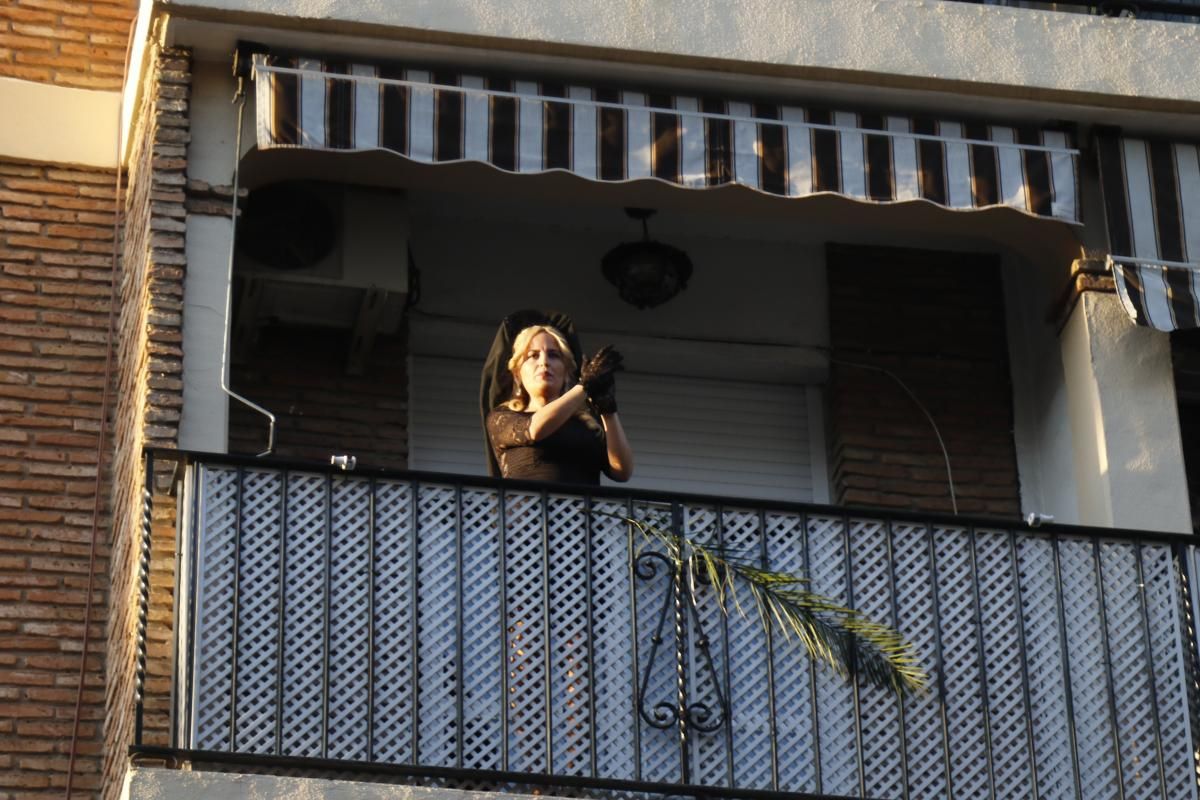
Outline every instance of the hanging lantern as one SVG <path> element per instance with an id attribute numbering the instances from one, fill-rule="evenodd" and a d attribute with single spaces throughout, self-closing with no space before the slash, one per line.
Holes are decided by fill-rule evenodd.
<path id="1" fill-rule="evenodd" d="M 657 306 L 669 300 L 685 288 L 693 270 L 691 260 L 683 250 L 649 239 L 647 219 L 655 213 L 653 209 L 625 208 L 626 215 L 642 222 L 643 236 L 641 241 L 622 243 L 604 255 L 601 266 L 605 278 L 616 286 L 622 299 L 640 309 Z"/>

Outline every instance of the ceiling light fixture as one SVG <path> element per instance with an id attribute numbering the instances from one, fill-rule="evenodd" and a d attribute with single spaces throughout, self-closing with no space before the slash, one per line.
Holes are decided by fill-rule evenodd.
<path id="1" fill-rule="evenodd" d="M 620 298 L 640 309 L 657 306 L 669 300 L 685 288 L 694 270 L 690 259 L 683 250 L 649 239 L 647 220 L 656 212 L 652 209 L 638 208 L 625 208 L 626 215 L 642 222 L 643 238 L 639 241 L 622 243 L 604 255 L 601 266 L 605 278 L 618 287 Z"/>

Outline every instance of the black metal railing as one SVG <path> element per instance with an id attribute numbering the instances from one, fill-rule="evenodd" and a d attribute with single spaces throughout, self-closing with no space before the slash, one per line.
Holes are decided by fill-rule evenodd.
<path id="1" fill-rule="evenodd" d="M 1060 2 L 1054 0 L 956 0 L 960 2 L 1000 6 L 1062 11 L 1115 17 L 1120 16 L 1171 21 L 1200 22 L 1200 4 L 1192 0 L 1094 0 L 1090 2 Z"/>
<path id="2" fill-rule="evenodd" d="M 594 490 L 423 473 L 338 470 L 322 465 L 159 451 L 150 456 L 181 462 L 173 750 L 212 760 L 255 761 L 562 785 L 721 796 L 1196 798 L 1195 603 L 1196 552 L 1190 537 L 1062 526 L 1025 530 L 1000 521 L 598 488 Z M 804 575 L 815 589 L 902 631 L 931 675 L 928 691 L 904 699 L 813 665 L 797 645 L 731 605 L 723 610 L 701 583 L 692 595 L 654 543 L 641 540 L 626 519 L 642 519 L 749 554 L 768 568 Z"/>

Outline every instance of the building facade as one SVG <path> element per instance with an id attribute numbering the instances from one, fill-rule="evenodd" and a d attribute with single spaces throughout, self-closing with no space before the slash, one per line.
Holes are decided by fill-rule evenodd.
<path id="1" fill-rule="evenodd" d="M 0 267 L 3 376 L 0 380 L 3 454 L 0 458 L 0 584 L 5 610 L 0 627 L 0 683 L 3 753 L 0 757 L 0 793 L 7 797 L 62 795 L 71 769 L 75 794 L 99 794 L 104 745 L 105 663 L 110 520 L 107 481 L 99 465 L 111 463 L 101 446 L 109 319 L 118 213 L 116 202 L 122 78 L 136 2 L 10 3 L 0 13 L 0 96 L 6 111 L 0 127 Z"/>

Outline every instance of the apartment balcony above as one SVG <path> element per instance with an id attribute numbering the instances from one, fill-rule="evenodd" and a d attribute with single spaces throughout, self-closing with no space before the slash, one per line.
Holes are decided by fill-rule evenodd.
<path id="1" fill-rule="evenodd" d="M 1054 0 L 958 0 L 956 1 L 987 5 L 1078 13 L 1114 17 L 1200 23 L 1200 4 L 1193 0 L 1092 0 L 1088 2 L 1061 2 Z"/>
<path id="2" fill-rule="evenodd" d="M 963 113 L 963 97 L 971 97 L 971 113 L 1003 118 L 1063 120 L 1181 134 L 1200 103 L 1200 26 L 1164 20 L 1158 9 L 1187 10 L 1183 0 L 1150 2 L 1135 18 L 1063 11 L 1088 11 L 1079 3 L 966 2 L 958 0 L 788 0 L 749 0 L 734 7 L 717 0 L 669 0 L 646 5 L 621 2 L 547 4 L 523 0 L 450 0 L 435 4 L 298 4 L 269 0 L 194 0 L 168 9 L 175 40 L 191 45 L 201 58 L 225 59 L 238 38 L 264 42 L 279 51 L 318 52 L 333 49 L 355 60 L 402 58 L 409 62 L 452 64 L 461 70 L 551 74 L 563 80 L 619 85 L 661 85 L 702 94 L 802 96 L 812 103 L 873 108 L 919 107 L 929 113 Z"/>
<path id="3" fill-rule="evenodd" d="M 148 454 L 149 470 L 176 464 L 178 543 L 171 702 L 153 698 L 134 756 L 189 761 L 194 771 L 271 772 L 504 791 L 599 796 L 613 792 L 712 797 L 1065 798 L 1117 796 L 1172 799 L 1196 796 L 1195 600 L 1197 553 L 1189 537 L 1062 526 L 1029 527 L 993 520 L 605 488 L 591 490 L 441 474 L 341 468 L 324 464 L 159 451 Z M 748 593 L 722 606 L 702 576 L 669 562 L 660 539 L 644 537 L 630 520 L 650 523 L 684 540 L 719 546 L 749 564 L 802 577 L 809 588 L 901 632 L 930 678 L 925 689 L 904 697 L 812 662 L 801 645 L 758 617 Z M 152 605 L 142 618 L 163 621 L 171 616 Z"/>

